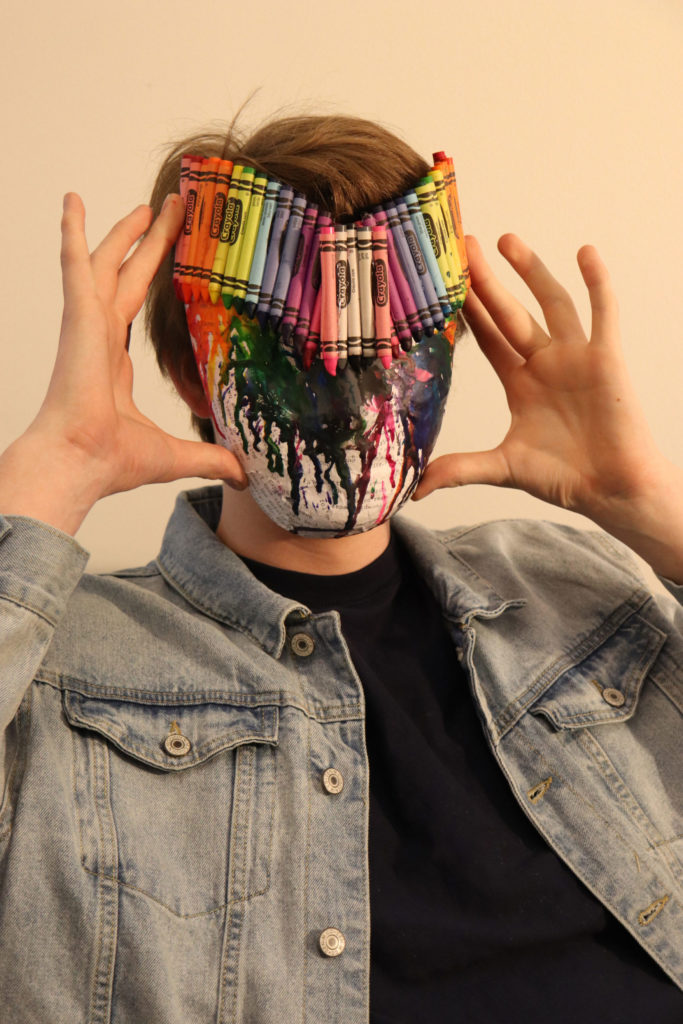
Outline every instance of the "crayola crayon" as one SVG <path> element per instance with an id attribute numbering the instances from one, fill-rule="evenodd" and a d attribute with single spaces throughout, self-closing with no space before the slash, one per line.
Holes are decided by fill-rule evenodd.
<path id="1" fill-rule="evenodd" d="M 453 160 L 442 151 L 433 154 L 434 168 L 441 170 L 444 176 L 446 191 L 456 236 L 458 251 L 466 289 L 470 289 L 471 281 L 466 246 L 462 222 L 457 184 Z"/>
<path id="2" fill-rule="evenodd" d="M 374 360 L 376 353 L 374 342 L 375 333 L 374 322 L 374 306 L 372 294 L 372 228 L 367 225 L 358 225 L 356 231 L 360 306 L 361 320 L 362 354 L 363 360 L 370 362 Z"/>
<path id="3" fill-rule="evenodd" d="M 192 156 L 190 160 L 190 167 L 187 177 L 187 188 L 185 200 L 185 217 L 183 233 L 182 253 L 178 278 L 180 296 L 184 302 L 189 302 L 191 298 L 190 251 L 192 234 L 196 229 L 195 222 L 197 218 L 198 208 L 198 178 L 203 158 Z"/>
<path id="4" fill-rule="evenodd" d="M 317 219 L 315 233 L 311 247 L 306 274 L 304 288 L 295 331 L 295 344 L 298 350 L 302 350 L 311 325 L 311 319 L 320 285 L 320 258 L 319 247 L 321 230 L 332 226 L 332 219 L 324 212 L 320 212 Z"/>
<path id="5" fill-rule="evenodd" d="M 342 370 L 346 367 L 348 359 L 348 343 L 347 339 L 349 286 L 347 254 L 347 233 L 344 227 L 340 225 L 335 228 L 335 254 L 336 264 L 335 268 L 336 290 L 338 362 L 337 369 Z"/>
<path id="6" fill-rule="evenodd" d="M 282 242 L 278 269 L 273 289 L 268 318 L 272 328 L 276 329 L 282 316 L 293 271 L 307 203 L 305 196 L 297 191 L 294 195 L 290 212 Z"/>
<path id="7" fill-rule="evenodd" d="M 392 232 L 389 227 L 387 214 L 380 205 L 373 209 L 373 215 L 377 226 L 384 226 L 387 242 L 387 253 L 388 265 L 391 269 L 395 287 L 400 297 L 401 304 L 409 325 L 411 333 L 417 342 L 423 335 L 422 323 L 408 282 L 402 270 L 394 245 Z M 373 236 L 373 259 L 374 257 L 374 234 Z"/>
<path id="8" fill-rule="evenodd" d="M 262 329 L 266 327 L 273 289 L 276 280 L 282 244 L 294 197 L 294 189 L 287 185 L 282 185 L 278 195 L 276 211 L 273 218 L 263 274 L 256 311 L 256 316 Z"/>
<path id="9" fill-rule="evenodd" d="M 444 175 L 440 170 L 434 169 L 429 172 L 435 187 L 437 196 L 442 212 L 442 216 L 447 235 L 448 257 L 453 269 L 454 278 L 456 282 L 456 300 L 458 309 L 464 302 L 465 280 L 460 261 L 454 224 L 452 219 L 445 187 Z"/>
<path id="10" fill-rule="evenodd" d="M 311 316 L 310 327 L 304 343 L 302 358 L 304 368 L 309 369 L 312 365 L 318 353 L 321 333 L 322 299 L 322 288 L 317 292 Z"/>
<path id="11" fill-rule="evenodd" d="M 430 336 L 434 334 L 434 323 L 425 296 L 421 281 L 418 274 L 401 224 L 396 206 L 392 201 L 382 204 L 387 215 L 388 225 L 392 235 L 394 247 L 399 264 L 408 283 L 417 311 L 425 335 Z"/>
<path id="12" fill-rule="evenodd" d="M 439 305 L 445 317 L 450 317 L 452 312 L 446 289 L 446 286 L 436 259 L 435 250 L 431 240 L 418 198 L 414 190 L 410 190 L 404 194 L 405 203 L 409 213 L 419 241 L 421 251 L 425 260 L 432 281 Z"/>
<path id="13" fill-rule="evenodd" d="M 208 286 L 225 210 L 228 190 L 233 165 L 232 161 L 215 158 L 215 166 L 214 177 L 211 190 L 206 189 L 202 210 L 202 217 L 208 216 L 208 229 L 204 235 L 204 243 L 198 255 L 200 297 L 203 302 L 210 301 Z"/>
<path id="14" fill-rule="evenodd" d="M 321 291 L 321 329 L 320 333 L 323 361 L 326 369 L 332 376 L 336 375 L 338 358 L 337 321 L 335 232 L 333 227 L 322 229 L 320 239 Z"/>
<path id="15" fill-rule="evenodd" d="M 408 352 L 412 346 L 413 337 L 403 306 L 400 295 L 393 276 L 392 264 L 390 260 L 388 264 L 390 304 L 391 317 L 395 327 L 402 346 Z M 363 220 L 363 224 L 371 228 L 375 226 L 376 220 L 372 214 L 367 214 Z M 374 319 L 374 304 L 371 312 Z"/>
<path id="16" fill-rule="evenodd" d="M 443 279 L 450 306 L 453 313 L 457 308 L 457 284 L 448 253 L 448 239 L 446 226 L 443 222 L 443 215 L 432 177 L 426 176 L 420 180 L 414 190 L 418 200 L 440 273 Z"/>
<path id="17" fill-rule="evenodd" d="M 400 357 L 400 344 L 395 328 L 392 323 L 391 334 L 391 344 L 392 358 L 395 360 Z"/>
<path id="18" fill-rule="evenodd" d="M 242 313 L 247 290 L 249 276 L 262 214 L 264 197 L 268 183 L 267 175 L 259 172 L 254 179 L 242 246 L 240 253 L 232 299 L 232 305 L 238 314 Z"/>
<path id="19" fill-rule="evenodd" d="M 217 302 L 222 290 L 223 282 L 223 276 L 226 264 L 232 228 L 232 224 L 241 176 L 245 168 L 243 164 L 234 164 L 228 192 L 223 220 L 209 280 L 209 291 L 210 299 L 213 303 Z"/>
<path id="20" fill-rule="evenodd" d="M 268 180 L 263 206 L 248 282 L 244 305 L 244 309 L 248 317 L 253 318 L 257 306 L 266 258 L 271 226 L 277 206 L 277 202 L 282 183 L 276 179 Z"/>
<path id="21" fill-rule="evenodd" d="M 245 167 L 239 181 L 230 231 L 229 245 L 221 290 L 221 297 L 225 307 L 230 308 L 237 279 L 237 273 L 240 255 L 245 235 L 255 176 L 255 170 L 251 167 Z"/>
<path id="22" fill-rule="evenodd" d="M 375 342 L 377 354 L 385 368 L 390 368 L 392 360 L 391 337 L 391 322 L 389 298 L 389 288 L 388 235 L 385 225 L 372 227 L 373 283 L 373 294 L 375 318 Z"/>
<path id="23" fill-rule="evenodd" d="M 185 232 L 185 221 L 182 229 L 176 241 L 175 250 L 173 279 L 174 289 L 177 297 L 182 300 L 181 283 L 182 268 L 184 263 L 184 255 L 186 247 L 187 236 Z M 185 220 L 187 219 L 187 200 L 192 159 L 197 159 L 190 155 L 184 155 L 181 159 L 179 190 L 185 209 Z"/>
<path id="24" fill-rule="evenodd" d="M 219 157 L 203 158 L 198 175 L 197 186 L 197 206 L 190 243 L 190 248 L 188 260 L 188 274 L 191 293 L 193 301 L 198 301 L 200 297 L 202 270 L 202 256 L 205 251 L 210 240 L 211 212 L 215 190 L 217 168 L 219 164 Z"/>
<path id="25" fill-rule="evenodd" d="M 358 275 L 358 264 L 356 244 L 356 229 L 352 226 L 347 226 L 347 254 L 349 289 L 349 296 L 347 326 L 348 360 L 352 368 L 358 372 L 361 368 L 362 343 L 361 326 L 360 299 Z"/>
<path id="26" fill-rule="evenodd" d="M 304 288 L 306 284 L 309 258 L 315 234 L 316 223 L 318 216 L 318 206 L 310 203 L 306 208 L 304 215 L 289 286 L 284 307 L 282 320 L 280 324 L 280 334 L 286 344 L 296 328 L 303 299 Z"/>
<path id="27" fill-rule="evenodd" d="M 435 330 L 441 330 L 444 325 L 444 318 L 419 240 L 416 233 L 406 204 L 403 199 L 396 199 L 395 206 L 408 253 L 411 257 L 415 272 L 418 276 Z M 431 245 L 425 231 L 425 244 L 431 251 Z"/>

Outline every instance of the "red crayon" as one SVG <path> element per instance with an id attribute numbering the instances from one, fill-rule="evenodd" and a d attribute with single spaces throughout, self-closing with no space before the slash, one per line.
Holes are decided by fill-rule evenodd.
<path id="1" fill-rule="evenodd" d="M 197 258 L 199 273 L 200 299 L 205 302 L 211 301 L 208 287 L 226 205 L 228 189 L 233 166 L 232 161 L 215 158 L 212 186 L 210 193 L 208 187 L 205 194 L 202 215 L 206 220 L 206 231 L 202 230 L 202 246 Z"/>
<path id="2" fill-rule="evenodd" d="M 334 227 L 321 229 L 320 244 L 321 290 L 321 344 L 324 364 L 326 369 L 331 375 L 336 376 L 336 372 L 338 360 L 338 332 L 336 290 L 336 258 L 335 235 Z"/>
<path id="3" fill-rule="evenodd" d="M 200 268 L 198 264 L 199 254 L 203 246 L 205 237 L 208 233 L 208 218 L 205 214 L 204 205 L 211 192 L 211 183 L 214 178 L 213 188 L 215 191 L 215 169 L 213 161 L 218 158 L 202 158 L 201 164 L 196 174 L 196 198 L 184 274 L 183 293 L 186 301 L 198 301 L 200 294 Z"/>
<path id="4" fill-rule="evenodd" d="M 186 245 L 186 237 L 184 227 L 176 242 L 175 249 L 173 280 L 174 290 L 178 298 L 182 300 L 182 295 L 180 285 L 183 262 Z M 189 155 L 184 155 L 181 160 L 181 164 L 179 188 L 179 192 L 186 209 L 187 207 L 187 198 L 191 165 L 193 157 Z"/>
<path id="5" fill-rule="evenodd" d="M 390 298 L 389 271 L 387 245 L 387 232 L 384 226 L 374 226 L 372 230 L 372 244 L 373 258 L 372 273 L 373 295 L 375 315 L 375 342 L 377 354 L 385 368 L 389 368 L 392 362 Z"/>
<path id="6" fill-rule="evenodd" d="M 183 158 L 183 162 L 189 161 L 189 167 L 185 168 L 185 177 L 183 182 L 183 170 L 181 162 L 181 188 L 184 192 L 185 212 L 185 219 L 182 232 L 178 241 L 178 254 L 176 258 L 177 268 L 177 284 L 176 293 L 181 300 L 187 302 L 191 298 L 186 298 L 186 294 L 190 294 L 187 273 L 190 242 L 197 208 L 197 178 L 203 157 L 189 155 Z"/>

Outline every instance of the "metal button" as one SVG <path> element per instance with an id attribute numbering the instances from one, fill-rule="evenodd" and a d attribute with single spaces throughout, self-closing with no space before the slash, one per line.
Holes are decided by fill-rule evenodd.
<path id="1" fill-rule="evenodd" d="M 295 633 L 291 638 L 290 644 L 293 652 L 298 656 L 303 657 L 307 657 L 313 652 L 315 645 L 313 640 L 307 633 Z"/>
<path id="2" fill-rule="evenodd" d="M 621 707 L 625 702 L 625 697 L 621 690 L 614 688 L 604 688 L 602 691 L 602 696 L 605 701 L 612 706 L 617 707 Z"/>
<path id="3" fill-rule="evenodd" d="M 323 784 L 326 791 L 331 794 L 336 794 L 342 791 L 344 783 L 342 774 L 336 768 L 328 768 L 323 775 Z"/>
<path id="4" fill-rule="evenodd" d="M 321 950 L 327 957 L 336 957 L 343 953 L 345 946 L 345 938 L 341 931 L 332 927 L 326 929 L 321 933 L 319 941 Z"/>
<path id="5" fill-rule="evenodd" d="M 191 749 L 191 741 L 181 733 L 177 726 L 169 734 L 164 741 L 163 747 L 169 755 L 177 757 L 186 755 Z"/>

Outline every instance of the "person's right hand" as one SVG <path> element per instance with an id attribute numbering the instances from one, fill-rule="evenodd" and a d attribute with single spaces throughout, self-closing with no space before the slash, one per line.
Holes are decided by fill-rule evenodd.
<path id="1" fill-rule="evenodd" d="M 98 498 L 153 482 L 165 482 L 192 476 L 227 480 L 240 487 L 247 486 L 246 475 L 234 455 L 218 445 L 179 439 L 163 431 L 137 409 L 132 397 L 133 369 L 128 350 L 129 326 L 141 308 L 152 279 L 175 240 L 183 222 L 184 208 L 180 195 L 170 195 L 153 224 L 151 207 L 141 205 L 117 223 L 91 255 L 85 238 L 85 209 L 78 194 L 65 195 L 62 225 L 62 262 L 64 309 L 57 357 L 45 401 L 25 434 L 0 457 L 0 512 L 33 515 L 73 533 Z M 128 252 L 144 233 L 144 238 L 127 259 Z"/>

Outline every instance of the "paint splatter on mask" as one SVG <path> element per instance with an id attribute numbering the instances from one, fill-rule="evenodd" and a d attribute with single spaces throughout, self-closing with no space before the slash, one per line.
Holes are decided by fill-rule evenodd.
<path id="1" fill-rule="evenodd" d="M 440 429 L 451 380 L 454 323 L 444 332 L 423 340 L 385 369 L 379 360 L 356 373 L 350 366 L 331 377 L 319 359 L 307 370 L 282 349 L 275 334 L 217 304 L 198 302 L 186 306 L 187 321 L 203 387 L 210 404 L 217 440 L 237 456 L 249 477 L 251 494 L 269 518 L 285 530 L 302 535 L 339 536 L 370 530 L 396 513 L 413 492 L 426 465 Z"/>

